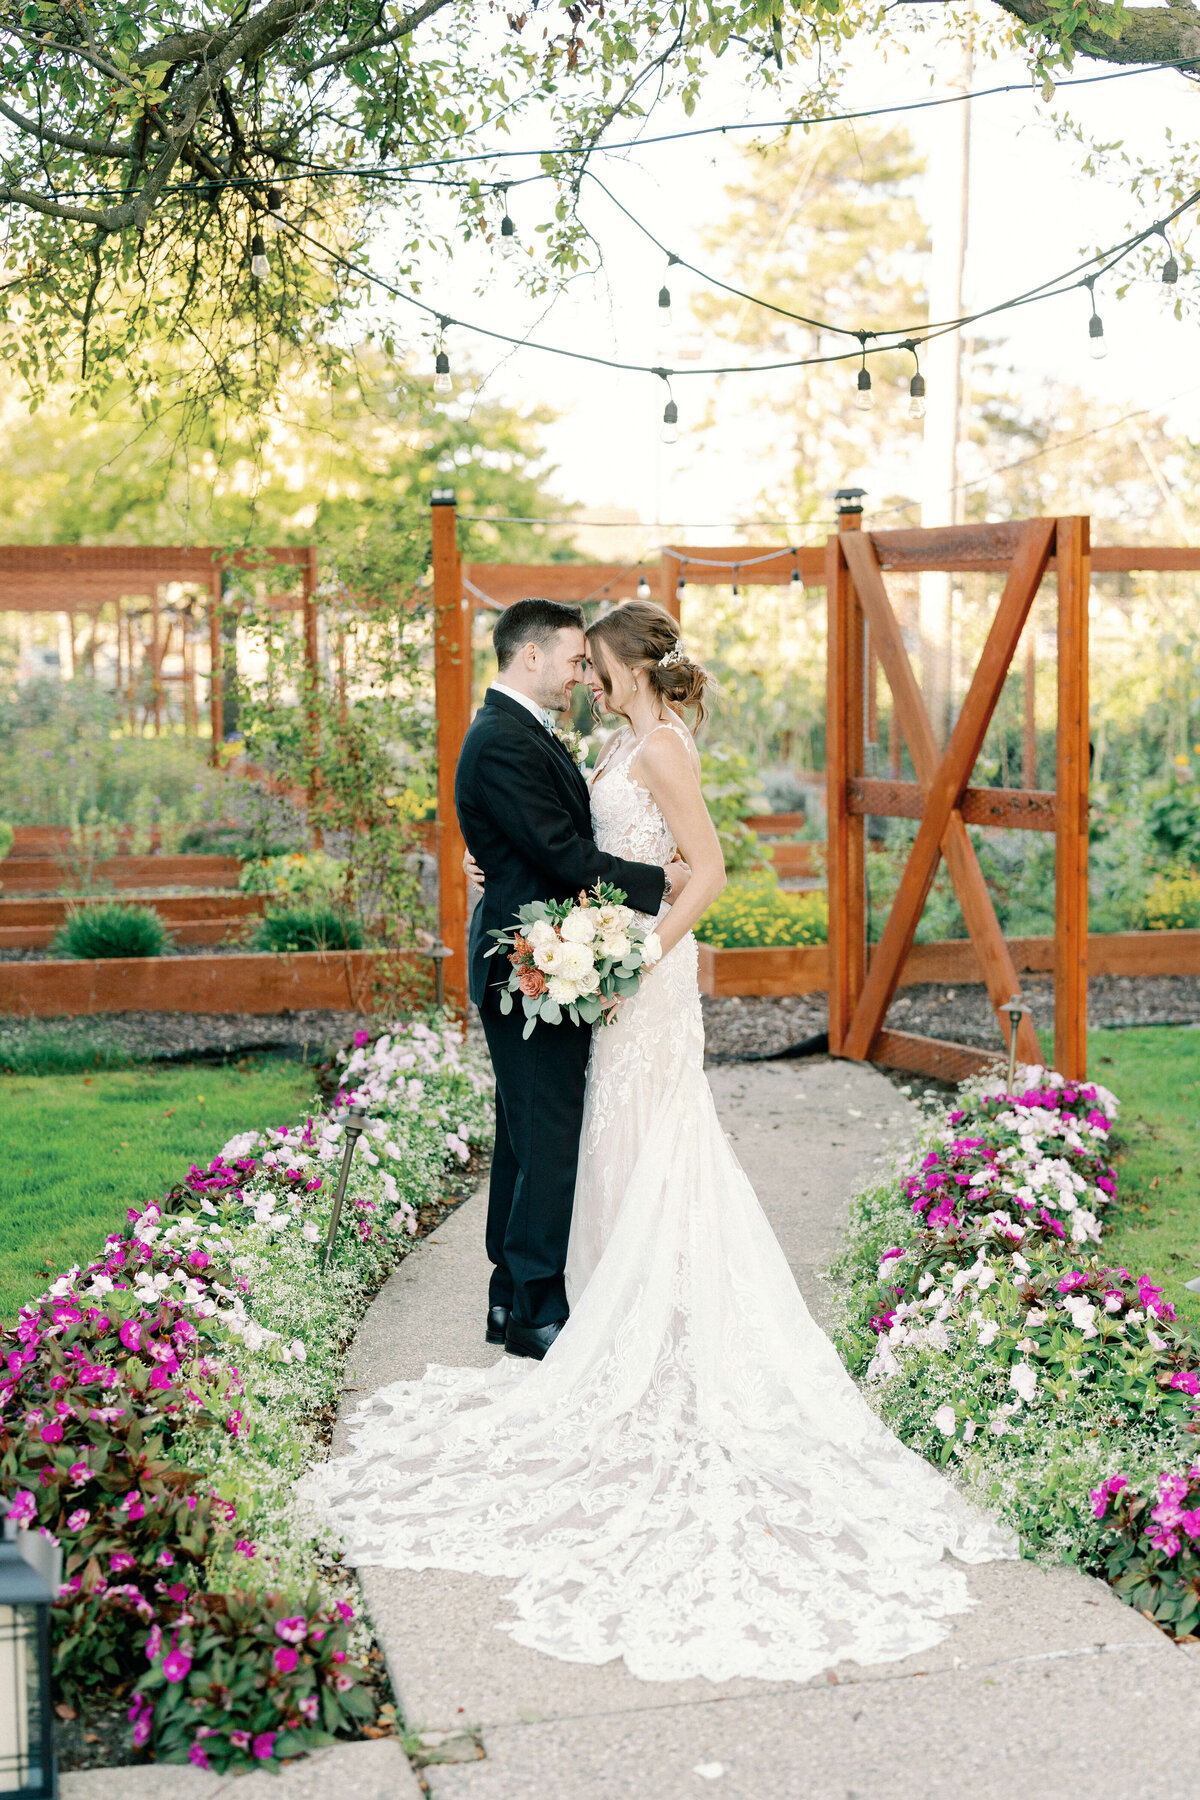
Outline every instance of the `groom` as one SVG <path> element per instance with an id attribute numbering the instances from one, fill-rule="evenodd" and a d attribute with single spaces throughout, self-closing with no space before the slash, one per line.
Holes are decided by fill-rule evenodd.
<path id="1" fill-rule="evenodd" d="M 465 736 L 456 771 L 455 800 L 463 838 L 485 876 L 484 893 L 470 924 L 469 998 L 478 1007 L 496 1077 L 497 1123 L 491 1171 L 486 1243 L 492 1268 L 486 1336 L 512 1354 L 541 1359 L 569 1315 L 563 1276 L 571 1221 L 591 1028 L 564 1020 L 558 1027 L 539 1023 L 527 1040 L 522 1007 L 503 1015 L 498 997 L 511 971 L 503 952 L 488 960 L 491 928 L 510 928 L 520 905 L 543 899 L 566 900 L 604 880 L 624 890 L 632 908 L 651 915 L 680 891 L 690 872 L 680 863 L 668 871 L 602 853 L 594 843 L 587 784 L 555 728 L 587 666 L 582 610 L 550 600 L 531 598 L 516 602 L 498 617 L 492 636 L 500 671 Z"/>

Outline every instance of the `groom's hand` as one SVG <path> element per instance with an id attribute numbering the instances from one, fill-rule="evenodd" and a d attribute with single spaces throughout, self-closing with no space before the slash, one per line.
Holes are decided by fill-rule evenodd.
<path id="1" fill-rule="evenodd" d="M 665 897 L 671 903 L 678 899 L 687 883 L 691 878 L 692 870 L 686 862 L 677 857 L 665 869 L 666 882 Z"/>

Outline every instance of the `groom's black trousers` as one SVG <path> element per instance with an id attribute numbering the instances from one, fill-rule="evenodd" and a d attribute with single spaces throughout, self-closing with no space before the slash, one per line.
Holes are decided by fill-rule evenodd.
<path id="1" fill-rule="evenodd" d="M 497 1081 L 497 1122 L 491 1168 L 486 1248 L 493 1267 L 488 1305 L 509 1307 L 515 1322 L 538 1327 L 566 1319 L 568 1311 L 563 1274 L 571 1221 L 591 1028 L 564 1020 L 558 1027 L 539 1023 L 526 1041 L 522 1037 L 526 1021 L 518 996 L 511 1014 L 503 1015 L 491 994 L 479 1012 Z"/>

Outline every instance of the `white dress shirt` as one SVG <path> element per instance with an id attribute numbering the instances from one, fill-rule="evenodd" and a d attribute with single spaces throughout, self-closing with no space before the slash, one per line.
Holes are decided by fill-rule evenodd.
<path id="1" fill-rule="evenodd" d="M 547 712 L 534 700 L 528 696 L 497 680 L 490 683 L 491 689 L 522 705 L 533 715 L 542 726 L 548 730 L 552 729 Z"/>

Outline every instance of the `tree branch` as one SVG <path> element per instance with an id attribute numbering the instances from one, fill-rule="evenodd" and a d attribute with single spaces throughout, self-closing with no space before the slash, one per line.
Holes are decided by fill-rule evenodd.
<path id="1" fill-rule="evenodd" d="M 0 100 L 0 115 L 22 130 L 55 147 L 97 157 L 130 158 L 136 154 L 129 144 L 100 139 L 76 133 L 59 132 L 42 125 L 36 120 L 22 115 Z"/>
<path id="2" fill-rule="evenodd" d="M 1120 29 L 1115 37 L 1081 28 L 1073 32 L 1069 41 L 1076 50 L 1092 59 L 1121 64 L 1169 64 L 1200 57 L 1200 9 L 1189 0 L 1169 0 L 1165 7 L 1130 7 L 1119 13 Z M 1063 28 L 1063 14 L 1045 0 L 998 0 L 1001 7 L 1031 29 L 1044 32 L 1049 39 L 1057 39 Z M 1118 19 L 1118 7 L 1093 0 L 1091 11 L 1093 18 L 1111 21 Z"/>
<path id="3" fill-rule="evenodd" d="M 339 66 L 354 57 L 396 42 L 409 35 L 422 23 L 450 4 L 453 0 L 422 0 L 422 4 L 404 16 L 398 24 L 386 32 L 379 32 L 358 41 L 317 61 L 301 65 L 304 74 L 312 74 L 327 68 Z"/>
<path id="4" fill-rule="evenodd" d="M 118 215 L 125 212 L 125 208 L 101 211 L 69 205 L 48 199 L 29 190 L 0 183 L 0 203 L 7 202 L 20 205 L 50 217 L 69 222 L 97 225 L 106 231 L 117 229 L 121 221 Z"/>

